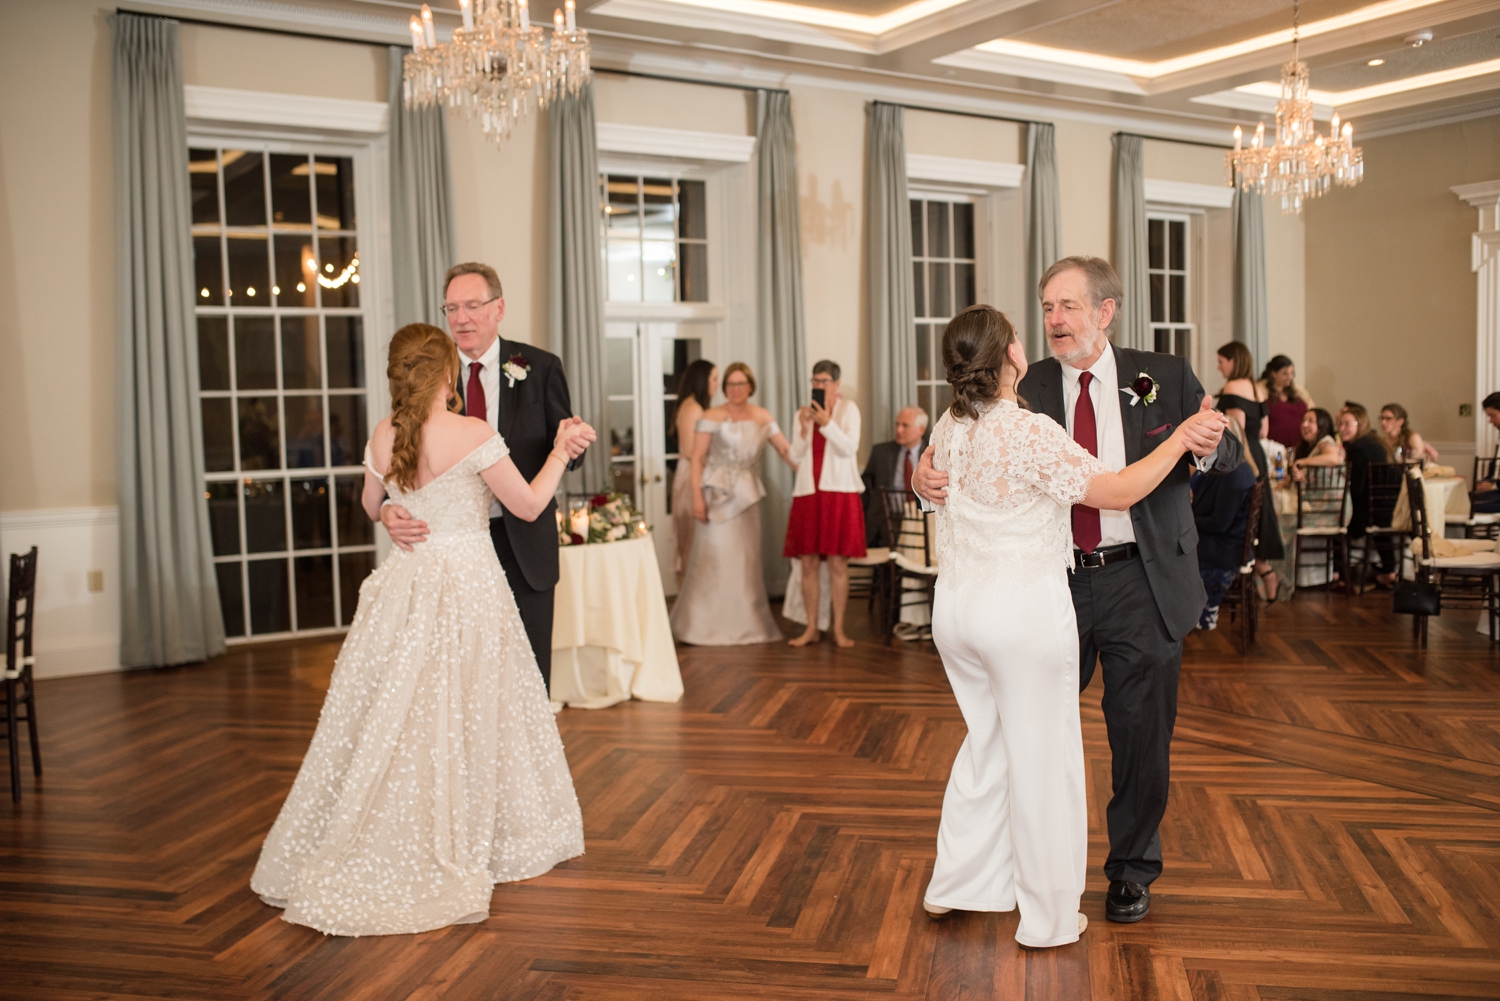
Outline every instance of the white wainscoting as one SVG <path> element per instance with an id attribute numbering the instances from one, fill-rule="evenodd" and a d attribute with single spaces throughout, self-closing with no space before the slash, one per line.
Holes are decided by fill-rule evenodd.
<path id="1" fill-rule="evenodd" d="M 39 549 L 34 651 L 36 656 L 35 674 L 42 679 L 120 670 L 118 509 L 108 506 L 0 512 L 0 576 L 8 590 L 9 553 L 26 553 L 34 544 Z M 90 570 L 102 572 L 103 591 L 91 592 L 88 588 Z"/>

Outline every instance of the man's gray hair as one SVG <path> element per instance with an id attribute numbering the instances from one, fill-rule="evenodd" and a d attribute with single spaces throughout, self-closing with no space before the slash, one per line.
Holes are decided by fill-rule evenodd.
<path id="1" fill-rule="evenodd" d="M 1111 335 L 1115 332 L 1120 316 L 1123 303 L 1123 286 L 1118 274 L 1109 262 L 1101 258 L 1086 256 L 1069 256 L 1055 262 L 1043 273 L 1037 289 L 1039 298 L 1044 297 L 1047 285 L 1057 275 L 1070 270 L 1078 270 L 1084 274 L 1090 293 L 1092 307 L 1097 311 L 1106 299 L 1114 300 L 1115 306 L 1114 315 L 1104 333 Z"/>
<path id="2" fill-rule="evenodd" d="M 907 411 L 915 411 L 915 416 L 914 423 L 924 429 L 928 428 L 929 422 L 929 417 L 925 410 L 919 406 L 911 405 L 903 408 L 902 412 Z"/>
<path id="3" fill-rule="evenodd" d="M 497 273 L 491 266 L 478 262 L 465 262 L 453 266 L 446 272 L 443 289 L 445 297 L 448 286 L 458 277 L 469 274 L 477 274 L 485 279 L 492 298 L 503 298 L 503 289 Z"/>

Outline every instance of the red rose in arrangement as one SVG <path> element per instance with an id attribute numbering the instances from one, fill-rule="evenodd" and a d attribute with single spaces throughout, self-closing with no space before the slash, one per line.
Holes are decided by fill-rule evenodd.
<path id="1" fill-rule="evenodd" d="M 604 506 L 609 503 L 609 497 L 604 494 L 598 494 L 591 498 L 590 503 L 590 508 L 599 508 Z"/>
<path id="2" fill-rule="evenodd" d="M 1142 397 L 1148 396 L 1154 387 L 1153 380 L 1148 376 L 1143 375 L 1135 380 L 1132 384 L 1132 388 L 1136 393 Z"/>
<path id="3" fill-rule="evenodd" d="M 570 533 L 569 536 L 571 545 L 584 545 L 586 541 L 583 536 L 576 533 Z"/>

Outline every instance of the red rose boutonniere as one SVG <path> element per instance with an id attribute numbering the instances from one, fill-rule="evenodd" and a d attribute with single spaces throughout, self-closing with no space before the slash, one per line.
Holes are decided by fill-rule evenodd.
<path id="1" fill-rule="evenodd" d="M 1135 380 L 1127 387 L 1121 387 L 1121 392 L 1126 393 L 1130 398 L 1130 405 L 1134 406 L 1143 401 L 1147 405 L 1154 403 L 1158 395 L 1159 385 L 1148 373 L 1141 372 Z"/>

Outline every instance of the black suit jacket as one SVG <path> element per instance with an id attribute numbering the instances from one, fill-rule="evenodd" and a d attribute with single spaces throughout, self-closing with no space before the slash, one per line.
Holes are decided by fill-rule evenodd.
<path id="1" fill-rule="evenodd" d="M 500 365 L 515 355 L 523 356 L 531 366 L 526 378 L 509 387 L 503 370 L 500 375 L 498 430 L 510 451 L 510 458 L 528 482 L 539 473 L 552 449 L 559 423 L 572 415 L 569 391 L 560 358 L 536 346 L 500 339 Z M 502 507 L 505 531 L 528 583 L 533 590 L 545 590 L 555 586 L 559 577 L 559 564 L 555 499 L 535 521 L 527 522 Z"/>
<path id="2" fill-rule="evenodd" d="M 1194 628 L 1207 596 L 1198 571 L 1197 550 L 1198 535 L 1190 502 L 1189 479 L 1196 465 L 1190 454 L 1146 497 L 1129 509 L 1136 540 L 1155 602 L 1170 635 L 1179 640 Z M 1162 442 L 1178 424 L 1199 411 L 1205 391 L 1185 359 L 1171 355 L 1138 351 L 1114 346 L 1119 389 L 1127 387 L 1144 371 L 1159 384 L 1156 402 L 1130 405 L 1128 394 L 1121 393 L 1121 411 L 1126 461 L 1133 464 Z M 1054 357 L 1033 364 L 1017 389 L 1035 411 L 1046 414 L 1066 428 L 1062 366 Z M 1210 467 L 1221 472 L 1233 470 L 1243 461 L 1243 450 L 1237 438 L 1225 434 Z"/>
<path id="3" fill-rule="evenodd" d="M 862 475 L 865 486 L 864 501 L 867 548 L 876 548 L 888 546 L 885 516 L 880 507 L 880 495 L 875 492 L 875 486 L 889 488 L 893 485 L 896 473 L 896 464 L 903 449 L 894 440 L 873 444 Z M 928 446 L 928 437 L 925 433 L 918 449 L 918 457 Z"/>

